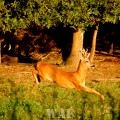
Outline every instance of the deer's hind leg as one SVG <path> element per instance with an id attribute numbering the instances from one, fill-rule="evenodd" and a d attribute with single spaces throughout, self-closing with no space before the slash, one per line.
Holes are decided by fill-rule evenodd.
<path id="1" fill-rule="evenodd" d="M 38 71 L 36 70 L 34 70 L 32 71 L 36 84 L 39 84 L 40 79 L 38 75 Z"/>

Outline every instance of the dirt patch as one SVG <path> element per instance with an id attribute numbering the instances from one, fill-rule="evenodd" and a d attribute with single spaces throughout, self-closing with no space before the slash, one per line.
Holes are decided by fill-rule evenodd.
<path id="1" fill-rule="evenodd" d="M 3 65 L 1 65 L 0 68 L 0 77 L 3 78 L 14 79 L 15 81 L 15 83 L 26 83 L 27 85 L 28 82 L 32 82 L 32 76 L 33 78 L 32 73 L 32 65 L 30 64 L 16 63 L 17 64 L 13 63 L 15 64 Z"/>
<path id="2" fill-rule="evenodd" d="M 95 64 L 95 68 L 89 70 L 87 77 L 87 80 L 94 81 L 105 81 L 107 80 L 120 81 L 120 58 L 116 57 L 109 56 L 97 55 L 96 54 L 94 62 Z M 34 79 L 32 73 L 33 64 L 19 63 L 13 63 L 15 64 L 3 65 L 5 64 L 0 65 L 0 77 L 3 78 L 11 78 L 15 79 L 16 82 L 26 83 L 30 82 Z M 70 68 L 69 69 L 70 71 Z"/>
<path id="3" fill-rule="evenodd" d="M 95 64 L 95 68 L 92 70 L 93 69 L 89 70 L 88 79 L 91 80 L 102 81 L 109 80 L 120 81 L 120 58 L 116 57 L 101 55 L 96 55 L 95 58 L 94 62 Z"/>

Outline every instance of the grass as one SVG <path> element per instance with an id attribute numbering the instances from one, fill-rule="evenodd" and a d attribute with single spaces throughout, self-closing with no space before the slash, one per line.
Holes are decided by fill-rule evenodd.
<path id="1" fill-rule="evenodd" d="M 62 88 L 57 85 L 53 83 L 53 84 L 46 85 L 43 83 L 39 86 L 34 86 L 30 81 L 28 85 L 21 83 L 18 84 L 14 78 L 0 78 L 0 120 L 46 120 L 50 119 L 59 120 L 59 119 L 70 120 L 119 120 L 120 118 L 120 82 L 110 81 L 109 80 L 105 82 L 89 82 L 88 81 L 87 86 L 91 87 L 105 95 L 105 100 L 101 100 L 98 96 L 84 92 L 79 92 L 75 90 Z"/>

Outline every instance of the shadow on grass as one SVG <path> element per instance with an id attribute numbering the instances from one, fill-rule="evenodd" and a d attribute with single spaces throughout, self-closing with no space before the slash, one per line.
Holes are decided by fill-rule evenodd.
<path id="1" fill-rule="evenodd" d="M 23 113 L 26 114 L 26 112 L 29 116 L 30 120 L 33 120 L 33 118 L 31 110 L 30 104 L 22 99 L 21 100 L 22 96 L 23 95 L 19 96 L 18 94 L 20 90 L 21 89 L 23 88 L 20 88 L 20 85 L 19 87 L 17 86 L 16 85 L 14 81 L 15 80 L 9 79 L 8 78 L 8 83 L 9 83 L 11 87 L 11 91 L 10 96 L 11 96 L 9 105 L 10 104 L 12 108 L 12 109 L 11 113 L 8 114 L 12 114 L 9 116 L 11 116 L 10 120 L 25 119 L 23 114 L 22 117 L 17 114 L 19 114 Z M 22 110 L 21 108 L 22 106 Z"/>
<path id="2" fill-rule="evenodd" d="M 11 120 L 17 120 L 19 117 L 19 119 L 23 119 L 24 117 L 21 118 L 21 116 L 18 116 L 17 113 L 19 111 L 15 110 L 20 106 L 21 106 L 20 101 L 19 103 L 19 98 L 16 98 L 15 101 L 13 108 L 13 110 L 11 114 Z M 28 120 L 33 120 L 33 119 L 30 106 L 29 104 L 25 104 L 23 107 L 23 110 L 25 110 L 25 114 L 27 112 L 29 116 L 30 119 Z"/>
<path id="3" fill-rule="evenodd" d="M 112 96 L 110 92 L 107 92 L 108 97 L 110 98 L 109 103 L 110 107 L 111 107 L 110 111 L 112 116 L 112 120 L 117 120 L 118 119 L 119 120 L 120 118 L 120 104 L 118 100 L 117 102 L 113 96 Z M 117 110 L 118 110 L 118 111 L 117 112 Z"/>

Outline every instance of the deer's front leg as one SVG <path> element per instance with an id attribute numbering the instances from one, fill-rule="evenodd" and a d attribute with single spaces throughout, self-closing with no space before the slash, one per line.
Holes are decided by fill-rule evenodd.
<path id="1" fill-rule="evenodd" d="M 80 86 L 81 90 L 83 90 L 83 91 L 96 94 L 101 97 L 101 99 L 105 100 L 104 99 L 104 95 L 103 95 L 95 90 L 86 86 Z"/>

